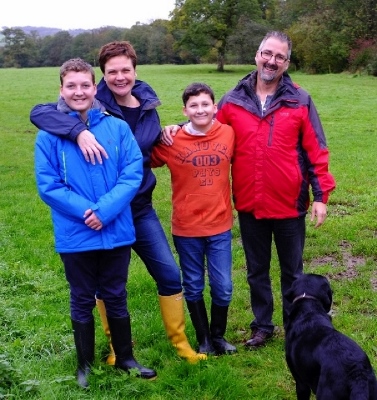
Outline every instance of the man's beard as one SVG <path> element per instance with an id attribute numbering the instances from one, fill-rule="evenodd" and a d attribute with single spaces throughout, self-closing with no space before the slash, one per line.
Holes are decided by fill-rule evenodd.
<path id="1" fill-rule="evenodd" d="M 266 83 L 270 83 L 275 80 L 276 76 L 276 73 L 278 69 L 278 67 L 274 65 L 270 65 L 267 63 L 265 64 L 264 64 L 260 74 L 260 78 Z M 265 72 L 264 69 L 268 67 L 270 69 L 269 72 Z M 272 69 L 273 71 L 270 70 Z"/>

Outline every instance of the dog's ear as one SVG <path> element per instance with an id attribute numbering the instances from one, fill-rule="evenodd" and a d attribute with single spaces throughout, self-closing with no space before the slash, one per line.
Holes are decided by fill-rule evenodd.
<path id="1" fill-rule="evenodd" d="M 322 278 L 323 278 L 321 286 L 321 293 L 320 297 L 322 304 L 324 308 L 327 313 L 331 310 L 332 300 L 332 290 L 329 282 L 327 278 L 323 276 Z"/>
<path id="2" fill-rule="evenodd" d="M 287 291 L 285 296 L 286 300 L 291 304 L 296 296 L 295 291 L 294 282 L 293 282 L 289 290 Z"/>

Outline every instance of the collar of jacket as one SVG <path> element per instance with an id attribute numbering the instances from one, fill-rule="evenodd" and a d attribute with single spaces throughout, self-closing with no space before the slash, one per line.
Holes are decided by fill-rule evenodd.
<path id="1" fill-rule="evenodd" d="M 294 84 L 287 72 L 284 72 L 280 80 L 276 91 L 273 97 L 275 98 L 279 96 L 284 92 L 288 92 L 292 95 L 296 94 L 299 86 Z M 240 80 L 239 84 L 237 85 L 235 89 L 242 87 L 245 88 L 245 87 L 249 90 L 256 96 L 256 91 L 255 91 L 257 80 L 257 76 L 258 72 L 255 70 L 250 73 Z"/>
<path id="2" fill-rule="evenodd" d="M 57 110 L 65 113 L 69 113 L 74 112 L 66 103 L 64 99 L 60 96 L 59 95 L 57 106 Z M 91 109 L 97 109 L 103 112 L 105 111 L 105 107 L 95 98 L 91 107 Z"/>
<path id="3" fill-rule="evenodd" d="M 137 79 L 131 93 L 138 99 L 141 105 L 141 110 L 144 111 L 154 109 L 158 107 L 161 103 L 156 94 L 154 90 L 146 83 Z M 97 93 L 96 97 L 105 107 L 107 111 L 119 118 L 124 119 L 122 113 L 118 104 L 117 104 L 113 94 L 108 87 L 106 83 L 103 78 L 102 78 L 97 86 Z"/>
<path id="4" fill-rule="evenodd" d="M 82 121 L 81 116 L 77 111 L 72 111 L 68 114 L 79 119 L 83 122 L 89 127 L 87 128 L 91 127 L 96 126 L 102 118 L 109 116 L 109 114 L 105 111 L 103 111 L 99 108 L 91 108 L 87 113 L 87 119 L 86 121 Z"/>

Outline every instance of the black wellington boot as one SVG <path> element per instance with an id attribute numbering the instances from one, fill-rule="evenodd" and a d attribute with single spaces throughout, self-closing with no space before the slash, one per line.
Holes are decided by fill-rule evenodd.
<path id="1" fill-rule="evenodd" d="M 123 370 L 129 373 L 131 369 L 136 371 L 137 376 L 146 379 L 155 379 L 157 375 L 156 371 L 145 367 L 139 364 L 135 359 L 133 355 L 131 336 L 130 316 L 122 318 L 112 318 L 108 317 L 108 322 L 111 334 L 112 343 L 114 350 L 116 359 L 115 360 L 115 367 Z"/>
<path id="2" fill-rule="evenodd" d="M 210 355 L 215 355 L 215 350 L 212 343 L 207 313 L 205 307 L 205 303 L 203 299 L 195 302 L 186 301 L 186 302 L 192 322 L 196 332 L 196 336 L 199 346 L 198 353 Z"/>
<path id="3" fill-rule="evenodd" d="M 78 364 L 77 375 L 77 379 L 78 385 L 84 388 L 88 388 L 89 384 L 87 379 L 90 372 L 90 368 L 94 361 L 95 332 L 94 323 L 94 319 L 90 321 L 85 323 L 73 320 L 71 320 L 72 324 L 74 338 L 77 356 Z"/>
<path id="4" fill-rule="evenodd" d="M 211 309 L 211 322 L 210 327 L 212 342 L 215 349 L 217 355 L 226 354 L 232 354 L 238 351 L 236 347 L 227 342 L 224 338 L 224 335 L 226 330 L 227 322 L 228 306 L 219 306 L 213 303 L 212 302 Z"/>

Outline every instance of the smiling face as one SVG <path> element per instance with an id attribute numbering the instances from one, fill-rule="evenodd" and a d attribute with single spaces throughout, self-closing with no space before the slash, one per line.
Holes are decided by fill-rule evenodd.
<path id="1" fill-rule="evenodd" d="M 288 45 L 289 44 L 274 37 L 271 37 L 267 39 L 257 51 L 255 59 L 258 72 L 258 76 L 265 84 L 277 83 L 280 79 L 283 74 L 288 68 L 289 64 Z M 261 56 L 261 51 L 265 52 L 272 55 L 269 61 L 265 59 Z M 276 62 L 276 56 L 280 56 L 286 61 L 279 63 L 281 62 Z"/>
<path id="2" fill-rule="evenodd" d="M 64 99 L 69 108 L 79 112 L 86 120 L 86 112 L 91 108 L 97 91 L 96 86 L 93 82 L 93 78 L 91 72 L 84 72 L 68 71 L 62 79 L 62 84 L 60 88 L 60 94 Z"/>
<path id="3" fill-rule="evenodd" d="M 185 116 L 187 116 L 195 130 L 205 133 L 212 125 L 212 121 L 215 114 L 217 110 L 217 105 L 214 103 L 209 94 L 205 93 L 201 93 L 196 96 L 190 96 L 187 101 L 183 108 L 183 112 Z"/>
<path id="4" fill-rule="evenodd" d="M 131 91 L 135 83 L 136 77 L 136 71 L 130 58 L 124 55 L 121 55 L 110 58 L 106 63 L 104 69 L 104 78 L 108 87 L 113 94 L 118 104 L 127 104 L 127 100 L 131 95 Z"/>

